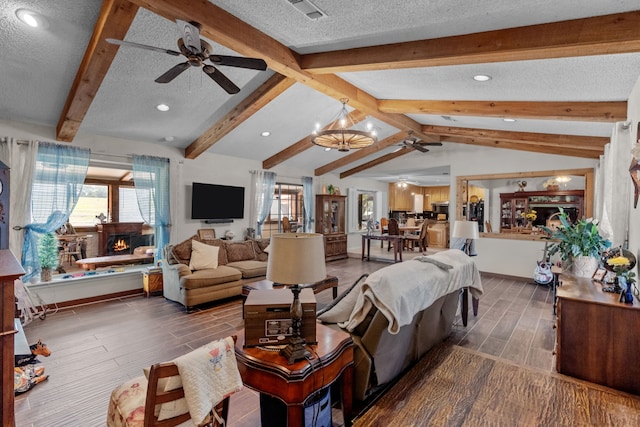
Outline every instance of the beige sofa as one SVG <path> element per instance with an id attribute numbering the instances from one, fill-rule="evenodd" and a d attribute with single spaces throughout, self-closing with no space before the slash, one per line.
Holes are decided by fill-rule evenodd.
<path id="1" fill-rule="evenodd" d="M 188 312 L 193 307 L 197 305 L 235 296 L 241 295 L 243 284 L 264 279 L 266 274 L 267 262 L 267 255 L 264 250 L 268 244 L 268 239 L 254 240 L 248 240 L 236 242 L 219 239 L 202 239 L 196 235 L 176 244 L 167 244 L 164 249 L 164 257 L 162 261 L 164 297 L 170 300 L 178 302 L 185 306 Z M 193 240 L 210 245 L 219 247 L 217 268 L 209 268 L 198 270 L 193 270 L 189 267 Z"/>
<path id="2" fill-rule="evenodd" d="M 467 287 L 475 298 L 480 298 L 482 291 L 479 272 L 472 259 L 457 249 L 442 252 L 432 256 L 418 258 L 389 266 L 376 271 L 360 282 L 357 282 L 330 305 L 319 312 L 319 319 L 337 329 L 339 321 L 350 333 L 355 345 L 354 356 L 354 399 L 363 401 L 411 367 L 434 346 L 448 337 L 451 333 L 462 290 Z M 392 300 L 388 299 L 386 293 L 391 288 Z M 406 294 L 410 294 L 412 298 L 406 298 Z M 394 295 L 395 289 L 400 291 Z"/>

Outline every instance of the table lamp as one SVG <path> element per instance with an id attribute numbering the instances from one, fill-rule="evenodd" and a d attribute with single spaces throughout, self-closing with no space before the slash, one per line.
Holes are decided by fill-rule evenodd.
<path id="1" fill-rule="evenodd" d="M 479 238 L 479 229 L 477 221 L 457 220 L 454 224 L 452 236 L 454 238 L 461 238 L 466 240 L 464 248 L 464 252 L 469 256 L 471 256 L 471 240 Z"/>
<path id="2" fill-rule="evenodd" d="M 288 359 L 289 364 L 306 357 L 310 354 L 305 348 L 305 340 L 301 337 L 302 311 L 302 305 L 298 295 L 303 288 L 302 284 L 313 284 L 326 278 L 326 267 L 325 262 L 324 239 L 323 234 L 307 233 L 284 233 L 273 235 L 270 240 L 266 278 L 276 283 L 288 286 L 293 294 L 293 301 L 290 309 L 292 322 L 292 334 L 286 347 L 281 350 L 281 354 Z"/>

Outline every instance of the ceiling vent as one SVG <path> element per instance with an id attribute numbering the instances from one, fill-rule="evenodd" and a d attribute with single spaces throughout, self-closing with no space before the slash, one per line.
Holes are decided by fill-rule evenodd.
<path id="1" fill-rule="evenodd" d="M 326 16 L 326 14 L 322 11 L 309 0 L 287 0 L 293 7 L 305 15 L 311 20 L 315 20 Z"/>

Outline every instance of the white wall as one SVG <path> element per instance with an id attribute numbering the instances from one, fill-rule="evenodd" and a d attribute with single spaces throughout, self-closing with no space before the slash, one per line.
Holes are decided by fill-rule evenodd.
<path id="1" fill-rule="evenodd" d="M 636 259 L 640 260 L 640 200 L 637 208 L 633 208 L 633 189 L 629 193 L 630 200 L 629 229 L 629 250 L 636 255 Z M 637 142 L 640 137 L 637 132 L 638 125 L 640 122 L 640 77 L 631 92 L 628 101 L 628 109 L 627 120 L 630 121 L 632 140 Z M 627 169 L 629 165 L 621 165 Z M 637 266 L 638 271 L 640 271 L 640 266 Z"/>

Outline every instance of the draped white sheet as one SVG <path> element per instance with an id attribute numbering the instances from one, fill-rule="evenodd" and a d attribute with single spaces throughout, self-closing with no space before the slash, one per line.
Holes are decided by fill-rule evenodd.
<path id="1" fill-rule="evenodd" d="M 628 232 L 629 210 L 632 185 L 628 170 L 632 158 L 631 151 L 633 143 L 629 126 L 625 127 L 622 122 L 617 122 L 613 129 L 610 143 L 605 146 L 605 154 L 601 158 L 597 173 L 595 189 L 596 193 L 595 198 L 596 215 L 600 222 L 599 227 L 600 232 L 603 236 L 611 241 L 613 246 L 624 245 Z"/>

